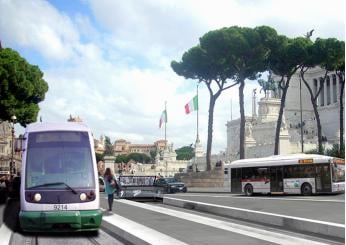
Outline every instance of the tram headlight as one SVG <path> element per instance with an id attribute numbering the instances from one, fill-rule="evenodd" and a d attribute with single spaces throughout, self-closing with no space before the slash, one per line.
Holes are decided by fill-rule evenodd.
<path id="1" fill-rule="evenodd" d="M 39 202 L 41 199 L 41 194 L 37 193 L 34 195 L 34 201 Z"/>
<path id="2" fill-rule="evenodd" d="M 87 195 L 85 193 L 81 193 L 80 195 L 80 199 L 81 201 L 85 201 L 87 199 Z"/>

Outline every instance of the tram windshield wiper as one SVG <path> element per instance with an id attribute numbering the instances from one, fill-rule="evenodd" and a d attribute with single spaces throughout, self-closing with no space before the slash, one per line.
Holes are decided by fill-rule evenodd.
<path id="1" fill-rule="evenodd" d="M 70 189 L 74 194 L 77 194 L 77 191 L 73 188 L 64 182 L 55 182 L 51 183 L 47 183 L 39 185 L 34 186 L 27 189 L 34 189 L 44 187 L 59 185 L 64 185 L 68 188 L 66 189 Z"/>

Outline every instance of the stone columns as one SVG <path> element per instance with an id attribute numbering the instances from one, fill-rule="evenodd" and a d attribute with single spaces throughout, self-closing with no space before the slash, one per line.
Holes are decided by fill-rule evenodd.
<path id="1" fill-rule="evenodd" d="M 332 76 L 330 76 L 328 77 L 329 85 L 329 92 L 330 98 L 329 96 L 330 100 L 329 99 L 330 104 L 329 102 L 330 105 L 333 104 L 333 85 Z"/>

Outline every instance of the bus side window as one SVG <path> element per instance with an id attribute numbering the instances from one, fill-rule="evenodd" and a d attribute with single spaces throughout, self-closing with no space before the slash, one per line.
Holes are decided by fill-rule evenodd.
<path id="1" fill-rule="evenodd" d="M 285 166 L 284 169 L 284 178 L 292 178 L 293 177 L 292 174 L 292 170 L 293 172 L 292 166 Z"/>

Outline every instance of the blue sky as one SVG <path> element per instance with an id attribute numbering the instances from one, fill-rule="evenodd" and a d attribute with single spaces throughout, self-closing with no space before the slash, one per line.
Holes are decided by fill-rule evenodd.
<path id="1" fill-rule="evenodd" d="M 315 37 L 334 37 L 345 40 L 344 15 L 340 13 L 340 9 L 345 10 L 344 1 L 312 1 L 295 1 L 280 0 L 242 1 L 220 0 L 214 1 L 180 0 L 171 1 L 161 0 L 74 0 L 53 0 L 49 1 L 37 0 L 0 0 L 0 37 L 3 46 L 15 49 L 31 63 L 39 65 L 50 87 L 45 100 L 40 105 L 40 115 L 44 121 L 59 122 L 66 121 L 70 114 L 81 117 L 98 138 L 101 134 L 110 136 L 112 141 L 123 138 L 135 143 L 151 143 L 164 136 L 164 131 L 158 128 L 158 122 L 166 100 L 168 109 L 167 137 L 169 141 L 174 143 L 174 147 L 189 145 L 195 141 L 195 114 L 184 115 L 184 105 L 194 96 L 196 82 L 177 76 L 170 67 L 171 60 L 179 60 L 185 51 L 198 43 L 198 38 L 208 31 L 226 26 L 236 25 L 253 27 L 261 25 L 273 26 L 279 33 L 292 37 L 301 36 L 311 29 L 315 29 Z M 233 103 L 233 118 L 239 117 L 237 87 L 224 92 L 217 102 L 214 117 L 213 153 L 226 149 L 226 123 L 230 118 L 230 104 L 231 98 Z M 200 88 L 200 137 L 205 148 L 207 139 L 208 91 L 203 84 Z M 246 114 L 251 114 L 251 90 L 258 85 L 254 82 L 246 84 L 245 94 Z"/>

